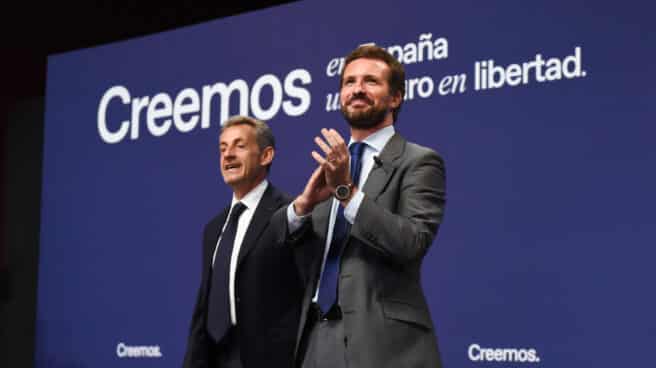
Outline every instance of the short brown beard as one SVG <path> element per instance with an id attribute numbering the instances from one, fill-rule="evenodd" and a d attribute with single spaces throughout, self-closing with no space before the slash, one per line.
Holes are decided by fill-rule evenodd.
<path id="1" fill-rule="evenodd" d="M 370 109 L 363 111 L 357 111 L 352 113 L 348 111 L 347 106 L 353 99 L 357 99 L 359 96 L 355 96 L 345 104 L 341 106 L 341 111 L 345 119 L 352 128 L 362 129 L 366 129 L 374 127 L 381 123 L 385 118 L 389 110 L 385 107 L 379 108 L 372 104 Z M 365 99 L 370 102 L 365 96 L 359 97 Z"/>

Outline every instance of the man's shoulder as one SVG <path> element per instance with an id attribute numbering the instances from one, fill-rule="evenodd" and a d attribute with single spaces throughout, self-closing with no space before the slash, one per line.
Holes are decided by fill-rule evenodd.
<path id="1" fill-rule="evenodd" d="M 440 153 L 438 153 L 435 149 L 412 142 L 407 140 L 401 136 L 400 137 L 404 145 L 403 155 L 405 156 L 405 161 L 411 162 L 415 162 L 422 159 L 437 160 L 443 163 L 443 159 Z"/>
<path id="2" fill-rule="evenodd" d="M 221 211 L 217 213 L 212 217 L 210 219 L 205 225 L 204 228 L 205 230 L 212 229 L 219 227 L 224 223 L 229 211 L 230 207 L 229 205 L 224 207 Z"/>
<path id="3" fill-rule="evenodd" d="M 293 198 L 287 193 L 280 190 L 274 185 L 270 181 L 264 195 L 270 197 L 276 208 L 279 208 L 287 205 L 292 202 Z"/>
<path id="4" fill-rule="evenodd" d="M 269 183 L 259 203 L 265 202 L 275 209 L 287 206 L 294 199 L 288 194 L 280 190 L 270 182 Z M 224 223 L 231 207 L 227 205 L 219 212 L 214 215 L 205 225 L 205 229 L 219 227 Z"/>

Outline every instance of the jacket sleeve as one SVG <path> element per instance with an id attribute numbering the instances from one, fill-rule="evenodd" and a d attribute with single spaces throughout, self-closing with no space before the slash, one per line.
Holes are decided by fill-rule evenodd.
<path id="1" fill-rule="evenodd" d="M 187 341 L 187 347 L 184 358 L 183 368 L 204 368 L 209 367 L 210 349 L 210 339 L 205 329 L 206 313 L 206 302 L 205 293 L 209 270 L 209 264 L 207 261 L 208 250 L 203 247 L 203 252 L 201 256 L 201 268 L 202 272 L 200 285 L 197 292 L 196 302 L 194 307 L 189 329 L 189 335 Z M 210 227 L 209 224 L 205 227 L 203 239 L 203 244 L 207 243 L 208 232 Z"/>
<path id="2" fill-rule="evenodd" d="M 209 346 L 208 337 L 205 331 L 204 324 L 205 308 L 201 307 L 202 292 L 202 288 L 199 289 L 191 321 L 187 343 L 187 347 L 184 359 L 183 368 L 201 368 L 208 367 L 209 353 Z"/>
<path id="3" fill-rule="evenodd" d="M 307 241 L 312 234 L 311 218 L 309 215 L 295 231 L 291 232 L 288 218 L 289 204 L 278 209 L 271 218 L 271 228 L 274 229 L 275 233 L 276 244 L 280 246 L 297 246 Z"/>

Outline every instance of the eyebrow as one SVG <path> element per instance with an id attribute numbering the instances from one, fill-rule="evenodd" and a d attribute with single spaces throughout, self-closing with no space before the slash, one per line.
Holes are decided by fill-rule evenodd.
<path id="1" fill-rule="evenodd" d="M 244 140 L 243 138 L 239 137 L 232 141 L 232 142 L 237 143 L 243 142 Z M 220 141 L 220 145 L 228 145 L 229 143 L 230 142 Z"/>
<path id="2" fill-rule="evenodd" d="M 347 80 L 356 78 L 356 77 L 360 76 L 365 79 L 367 78 L 378 79 L 379 79 L 379 77 L 373 74 L 370 73 L 359 75 L 346 75 L 343 80 Z M 382 78 L 381 76 L 380 78 Z"/>

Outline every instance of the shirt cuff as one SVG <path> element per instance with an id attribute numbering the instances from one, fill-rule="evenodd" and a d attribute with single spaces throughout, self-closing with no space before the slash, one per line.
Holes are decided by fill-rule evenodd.
<path id="1" fill-rule="evenodd" d="M 359 189 L 353 196 L 347 205 L 344 209 L 344 216 L 347 221 L 352 225 L 353 224 L 358 211 L 361 204 L 364 198 L 364 193 Z"/>
<path id="2" fill-rule="evenodd" d="M 287 219 L 289 234 L 291 234 L 298 230 L 302 226 L 305 221 L 310 215 L 309 213 L 303 216 L 298 216 L 295 212 L 292 201 L 287 209 Z"/>

